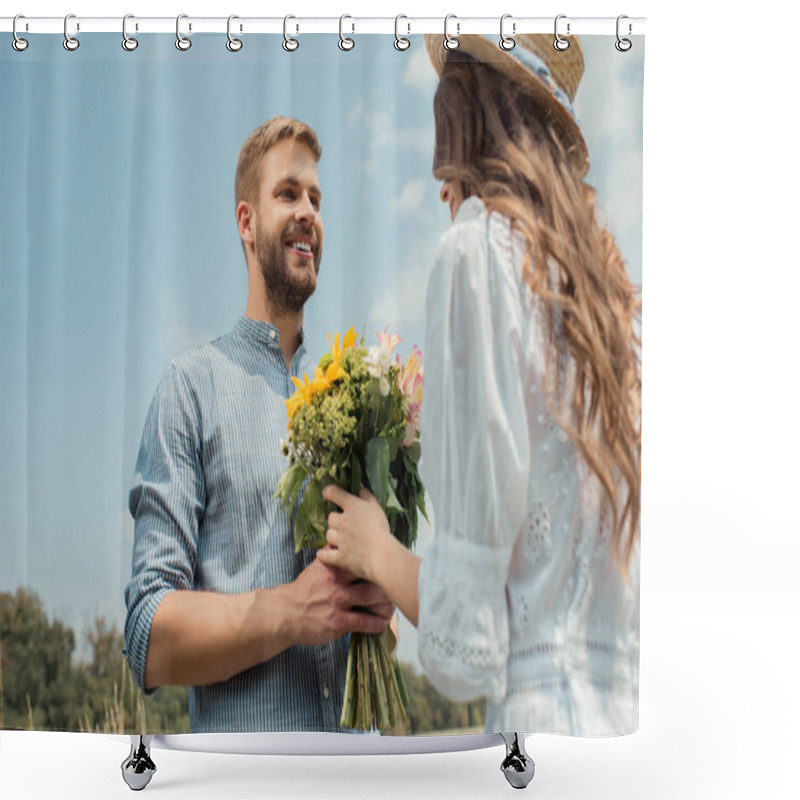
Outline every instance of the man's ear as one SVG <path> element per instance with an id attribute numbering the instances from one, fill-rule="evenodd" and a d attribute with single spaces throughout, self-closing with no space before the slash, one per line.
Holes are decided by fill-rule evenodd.
<path id="1" fill-rule="evenodd" d="M 236 212 L 236 218 L 240 236 L 244 245 L 254 245 L 256 219 L 251 205 L 247 201 L 243 200 L 237 205 Z"/>

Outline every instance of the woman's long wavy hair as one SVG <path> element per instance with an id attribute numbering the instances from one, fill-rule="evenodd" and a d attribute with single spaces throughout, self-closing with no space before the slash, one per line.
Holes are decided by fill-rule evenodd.
<path id="1" fill-rule="evenodd" d="M 549 344 L 546 360 L 546 381 L 550 411 L 602 484 L 605 510 L 612 511 L 610 545 L 625 578 L 639 531 L 641 483 L 641 383 L 640 294 L 630 281 L 613 235 L 595 220 L 596 191 L 583 182 L 580 171 L 545 114 L 521 88 L 488 65 L 453 50 L 443 68 L 434 102 L 436 130 L 434 174 L 437 179 L 459 181 L 465 197 L 479 195 L 488 210 L 507 216 L 527 241 L 523 275 L 533 292 L 545 301 Z M 574 387 L 571 398 L 564 397 L 565 351 L 562 335 L 574 366 Z"/>

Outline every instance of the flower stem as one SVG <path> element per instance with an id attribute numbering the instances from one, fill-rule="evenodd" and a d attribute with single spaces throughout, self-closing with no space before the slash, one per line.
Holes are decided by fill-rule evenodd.
<path id="1" fill-rule="evenodd" d="M 346 673 L 344 697 L 340 722 L 340 727 L 354 728 L 356 720 L 356 699 L 357 695 L 356 680 L 355 649 L 356 651 L 355 641 L 353 636 L 351 636 L 348 654 Z"/>

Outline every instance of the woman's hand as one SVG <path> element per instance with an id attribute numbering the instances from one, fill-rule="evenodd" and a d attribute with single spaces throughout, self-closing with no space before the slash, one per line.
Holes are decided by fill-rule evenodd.
<path id="1" fill-rule="evenodd" d="M 317 558 L 325 564 L 344 569 L 380 587 L 392 603 L 399 608 L 410 622 L 416 627 L 418 619 L 418 596 L 417 589 L 420 559 L 403 546 L 392 534 L 386 517 L 378 501 L 371 492 L 363 488 L 357 497 L 332 484 L 323 490 L 323 497 L 341 508 L 341 513 L 331 513 L 328 519 L 327 546 L 317 552 Z"/>
<path id="2" fill-rule="evenodd" d="M 317 557 L 327 565 L 342 568 L 368 581 L 377 582 L 381 561 L 386 558 L 394 542 L 386 515 L 374 495 L 363 487 L 358 498 L 333 484 L 323 490 L 323 498 L 342 508 L 342 513 L 332 512 L 328 518 L 328 530 L 326 536 L 329 546 L 317 552 Z"/>

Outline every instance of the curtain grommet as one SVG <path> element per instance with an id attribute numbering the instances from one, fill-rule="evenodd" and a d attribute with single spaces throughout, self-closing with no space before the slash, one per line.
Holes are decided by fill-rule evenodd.
<path id="1" fill-rule="evenodd" d="M 557 51 L 562 52 L 569 48 L 570 42 L 566 39 L 560 36 L 558 29 L 559 19 L 567 19 L 567 15 L 560 14 L 555 17 L 554 28 L 554 39 L 553 46 Z M 570 35 L 570 23 L 567 21 L 567 35 Z"/>
<path id="2" fill-rule="evenodd" d="M 341 50 L 346 52 L 352 50 L 356 44 L 353 38 L 343 36 L 343 24 L 345 19 L 352 19 L 351 15 L 345 14 L 340 17 L 339 24 L 339 40 L 338 45 Z M 355 25 L 351 23 L 352 31 L 353 33 L 355 29 Z"/>
<path id="3" fill-rule="evenodd" d="M 180 23 L 182 19 L 188 18 L 188 14 L 179 14 L 176 20 L 176 40 L 175 45 L 177 49 L 184 52 L 190 49 L 192 45 L 192 41 L 187 37 L 182 36 L 180 29 Z M 191 31 L 191 24 L 190 26 L 190 33 Z"/>
<path id="4" fill-rule="evenodd" d="M 20 19 L 25 19 L 25 15 L 18 14 L 13 18 L 12 29 L 13 38 L 12 41 L 12 46 L 15 51 L 22 52 L 28 48 L 29 44 L 28 40 L 19 36 L 17 32 L 17 21 Z"/>
<path id="5" fill-rule="evenodd" d="M 243 41 L 240 39 L 232 36 L 231 29 L 231 21 L 240 18 L 236 15 L 232 15 L 228 17 L 227 26 L 227 37 L 226 48 L 231 52 L 239 52 L 243 46 Z"/>
<path id="6" fill-rule="evenodd" d="M 457 19 L 457 15 L 453 14 L 449 14 L 445 17 L 444 24 L 444 34 L 443 47 L 449 51 L 457 49 L 460 43 L 457 37 L 460 29 L 460 23 L 456 22 L 456 36 L 450 36 L 448 29 L 448 24 L 450 19 Z"/>
<path id="7" fill-rule="evenodd" d="M 395 19 L 395 38 L 394 47 L 399 51 L 404 51 L 408 50 L 411 44 L 410 39 L 399 36 L 399 23 L 400 19 L 407 19 L 407 15 L 398 15 Z M 410 23 L 407 23 L 407 34 L 410 34 Z"/>
<path id="8" fill-rule="evenodd" d="M 299 46 L 299 40 L 288 36 L 288 24 L 289 20 L 294 20 L 297 18 L 291 15 L 288 15 L 284 17 L 283 32 L 284 40 L 282 44 L 283 49 L 288 52 L 293 52 L 297 50 Z M 295 29 L 299 31 L 299 26 Z"/>
<path id="9" fill-rule="evenodd" d="M 137 49 L 139 43 L 137 39 L 133 37 L 129 37 L 127 34 L 127 20 L 136 18 L 132 14 L 128 14 L 123 17 L 122 26 L 122 34 L 123 38 L 121 44 L 122 48 L 128 52 L 131 52 Z"/>
<path id="10" fill-rule="evenodd" d="M 70 19 L 76 18 L 76 14 L 66 14 L 64 21 L 64 38 L 63 47 L 70 52 L 77 50 L 80 45 L 79 39 L 76 37 L 70 36 L 68 32 L 68 23 Z M 80 31 L 79 24 L 76 24 L 76 30 Z"/>
<path id="11" fill-rule="evenodd" d="M 516 46 L 516 42 L 513 36 L 506 36 L 504 32 L 504 24 L 506 19 L 513 19 L 512 14 L 505 14 L 501 17 L 500 24 L 500 36 L 499 47 L 506 52 L 513 50 Z M 512 34 L 516 33 L 516 24 L 512 21 Z"/>

